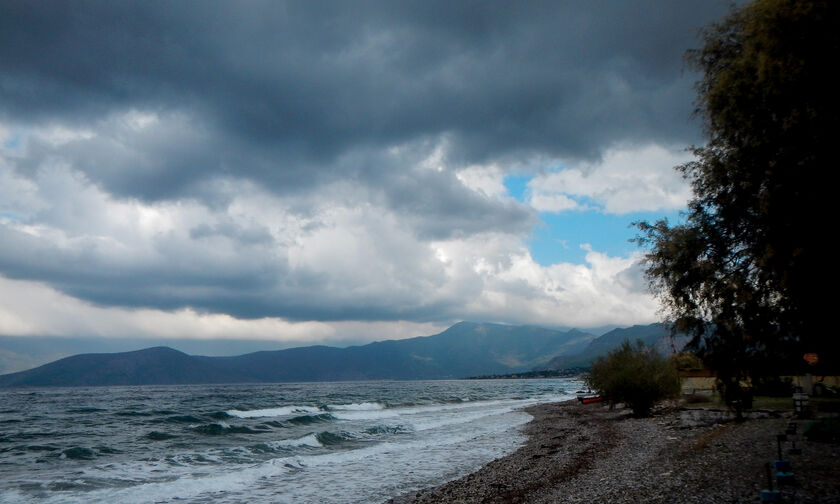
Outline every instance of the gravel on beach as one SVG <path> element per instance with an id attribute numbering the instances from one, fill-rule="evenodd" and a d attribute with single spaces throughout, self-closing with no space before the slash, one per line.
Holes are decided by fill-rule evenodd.
<path id="1" fill-rule="evenodd" d="M 840 503 L 840 444 L 805 440 L 801 434 L 808 421 L 794 419 L 791 413 L 751 411 L 746 422 L 734 422 L 726 411 L 711 409 L 670 409 L 656 412 L 650 419 L 632 418 L 627 410 L 611 411 L 602 404 L 581 405 L 576 401 L 533 406 L 525 410 L 535 418 L 524 428 L 530 439 L 516 452 L 492 462 L 474 473 L 440 486 L 392 499 L 391 504 L 435 503 L 758 503 L 761 489 L 769 488 L 765 465 L 777 459 L 777 435 L 785 432 L 792 422 L 797 423 L 797 433 L 783 443 L 783 456 L 792 463 L 794 484 L 781 487 L 783 503 Z M 793 440 L 802 454 L 788 454 Z"/>

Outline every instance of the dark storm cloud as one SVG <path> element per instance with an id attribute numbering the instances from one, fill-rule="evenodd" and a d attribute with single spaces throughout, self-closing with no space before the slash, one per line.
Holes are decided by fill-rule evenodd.
<path id="1" fill-rule="evenodd" d="M 691 109 L 690 78 L 682 74 L 681 54 L 695 44 L 696 28 L 724 12 L 720 3 L 660 1 L 656 2 L 499 2 L 495 3 L 375 2 L 169 2 L 4 2 L 0 19 L 0 111 L 19 120 L 90 124 L 115 109 L 131 107 L 162 111 L 181 110 L 205 126 L 209 145 L 222 138 L 214 160 L 184 160 L 212 174 L 230 168 L 278 186 L 304 182 L 320 169 L 330 171 L 337 156 L 357 148 L 386 146 L 446 133 L 453 138 L 453 152 L 465 162 L 482 161 L 514 153 L 533 152 L 571 157 L 596 156 L 604 146 L 617 141 L 692 142 L 697 134 L 688 117 Z M 155 198 L 153 189 L 139 184 L 135 190 Z M 246 147 L 257 153 L 242 157 Z"/>
<path id="2" fill-rule="evenodd" d="M 490 229 L 500 232 L 515 233 L 520 232 L 523 228 L 528 229 L 536 223 L 536 219 L 531 210 L 512 200 L 506 201 L 493 200 L 473 191 L 464 191 L 463 187 L 451 173 L 441 173 L 416 170 L 412 172 L 402 173 L 389 172 L 382 175 L 381 183 L 387 188 L 384 194 L 387 205 L 405 219 L 422 239 L 438 240 L 469 235 Z"/>
<path id="3" fill-rule="evenodd" d="M 155 245 L 166 261 L 147 260 L 138 263 L 111 257 L 94 241 L 78 249 L 69 251 L 56 248 L 46 240 L 0 226 L 0 238 L 4 246 L 0 250 L 0 269 L 10 278 L 46 281 L 67 293 L 105 305 L 146 306 L 170 309 L 185 306 L 191 298 L 201 306 L 224 292 L 238 292 L 240 296 L 250 291 L 259 296 L 269 288 L 277 277 L 285 274 L 285 263 L 259 256 L 254 250 L 244 250 L 241 256 L 242 262 L 225 261 L 222 268 L 218 261 L 192 253 L 185 253 L 188 249 L 171 237 L 162 237 Z"/>
<path id="4" fill-rule="evenodd" d="M 488 196 L 461 183 L 455 170 L 476 164 L 493 164 L 501 170 L 533 160 L 592 160 L 617 143 L 689 144 L 698 140 L 698 127 L 691 121 L 693 76 L 683 72 L 682 53 L 693 46 L 698 28 L 727 11 L 723 2 L 661 0 L 641 2 L 402 2 L 0 1 L 0 128 L 26 138 L 0 158 L 0 173 L 21 186 L 20 208 L 0 215 L 0 276 L 44 282 L 66 293 L 101 305 L 171 309 L 189 307 L 247 317 L 281 316 L 293 319 L 425 320 L 458 316 L 459 303 L 470 303 L 483 291 L 476 267 L 438 258 L 431 241 L 474 237 L 478 247 L 498 234 L 525 237 L 535 224 L 537 211 L 509 198 Z M 142 221 L 142 217 L 99 219 L 112 206 L 138 203 L 152 212 L 171 204 L 174 227 L 138 237 L 120 226 Z M 228 207 L 250 197 L 265 203 L 261 190 L 279 196 L 271 208 L 235 212 Z M 43 133 L 51 127 L 74 133 L 58 141 Z M 155 123 L 146 128 L 132 123 L 134 113 Z M 494 269 L 504 258 L 487 261 Z"/>

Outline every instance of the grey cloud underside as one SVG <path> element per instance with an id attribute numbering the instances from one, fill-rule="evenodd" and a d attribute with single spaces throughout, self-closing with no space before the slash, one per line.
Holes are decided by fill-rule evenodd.
<path id="1" fill-rule="evenodd" d="M 690 122 L 690 76 L 682 74 L 682 52 L 695 45 L 696 28 L 724 11 L 717 3 L 660 1 L 642 3 L 590 2 L 518 2 L 438 4 L 434 2 L 277 2 L 238 4 L 207 2 L 179 2 L 165 5 L 145 2 L 5 2 L 0 24 L 0 106 L 5 115 L 35 121 L 57 120 L 88 125 L 112 109 L 135 107 L 156 110 L 185 110 L 212 131 L 213 141 L 222 137 L 220 157 L 233 156 L 231 161 L 184 160 L 211 173 L 234 169 L 278 185 L 300 181 L 277 174 L 304 165 L 311 171 L 329 169 L 338 156 L 363 146 L 380 147 L 443 134 L 452 136 L 454 153 L 469 163 L 525 152 L 591 158 L 610 142 L 651 140 L 686 143 L 696 139 L 696 126 Z M 237 152 L 249 147 L 259 152 L 237 164 Z M 155 198 L 154 188 L 140 186 L 136 191 Z"/>
<path id="2" fill-rule="evenodd" d="M 14 216 L 17 224 L 44 224 L 92 242 L 64 248 L 12 225 L 0 227 L 0 274 L 10 278 L 43 281 L 61 291 L 101 305 L 171 309 L 189 307 L 247 317 L 281 316 L 293 319 L 441 320 L 458 317 L 458 305 L 481 292 L 481 280 L 470 275 L 442 295 L 447 278 L 428 246 L 430 241 L 474 236 L 483 233 L 525 237 L 537 222 L 534 210 L 511 199 L 488 197 L 463 185 L 451 169 L 436 170 L 422 164 L 442 144 L 448 168 L 480 163 L 515 164 L 528 159 L 595 159 L 616 142 L 686 144 L 698 141 L 698 126 L 690 119 L 693 75 L 684 72 L 682 54 L 696 44 L 697 28 L 726 12 L 726 2 L 661 0 L 641 2 L 217 2 L 205 1 L 153 2 L 17 1 L 0 1 L 0 122 L 25 130 L 57 126 L 94 133 L 57 144 L 36 136 L 28 139 L 25 155 L 6 159 L 16 174 L 43 185 L 45 165 L 65 163 L 114 200 L 150 203 L 198 201 L 211 219 L 149 241 L 150 255 L 126 260 L 86 234 L 75 195 L 53 190 L 49 207 Z M 399 222 L 381 226 L 381 233 L 405 233 L 392 238 L 371 233 L 366 239 L 384 250 L 383 270 L 358 273 L 289 264 L 289 246 L 267 222 L 237 223 L 223 219 L 243 183 L 251 183 L 283 200 L 285 214 L 308 222 L 301 232 L 331 224 L 319 220 L 326 206 L 369 206 Z M 120 118 L 129 110 L 154 113 L 159 120 L 153 127 L 134 129 Z M 225 257 L 213 256 L 214 246 L 228 251 Z M 346 197 L 335 187 L 347 186 Z"/>
<path id="3" fill-rule="evenodd" d="M 204 311 L 229 314 L 239 318 L 281 317 L 291 320 L 447 320 L 453 317 L 451 300 L 424 301 L 443 278 L 416 265 L 412 258 L 406 258 L 396 267 L 410 273 L 404 277 L 370 278 L 371 285 L 381 284 L 380 289 L 370 294 L 353 291 L 353 286 L 315 271 L 291 271 L 283 261 L 269 260 L 268 255 L 246 250 L 237 261 L 227 260 L 214 265 L 199 256 L 180 253 L 177 244 L 170 244 L 173 250 L 162 263 L 119 264 L 98 255 L 95 246 L 71 253 L 59 250 L 32 237 L 0 226 L 0 269 L 9 278 L 43 281 L 68 294 L 104 306 L 153 308 L 167 310 L 191 307 Z M 167 247 L 165 238 L 158 246 Z"/>

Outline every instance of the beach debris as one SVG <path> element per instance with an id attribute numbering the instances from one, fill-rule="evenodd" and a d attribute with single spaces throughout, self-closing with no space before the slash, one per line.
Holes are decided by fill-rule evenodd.
<path id="1" fill-rule="evenodd" d="M 789 472 L 791 468 L 790 462 L 786 460 L 775 460 L 773 466 L 774 464 L 774 469 L 778 472 Z"/>
<path id="2" fill-rule="evenodd" d="M 765 503 L 774 503 L 781 502 L 781 493 L 777 490 L 773 490 L 773 481 L 771 467 L 770 463 L 766 463 L 765 468 L 767 479 L 767 483 L 768 489 L 764 489 L 760 491 L 760 502 Z"/>
<path id="3" fill-rule="evenodd" d="M 791 472 L 776 472 L 776 480 L 779 485 L 792 485 L 795 483 L 794 474 Z"/>
<path id="4" fill-rule="evenodd" d="M 791 469 L 790 461 L 782 459 L 782 451 L 781 446 L 782 442 L 787 440 L 787 434 L 778 434 L 777 439 L 778 459 L 774 461 L 773 465 L 776 472 L 776 480 L 779 485 L 792 485 L 794 482 L 794 475 Z"/>

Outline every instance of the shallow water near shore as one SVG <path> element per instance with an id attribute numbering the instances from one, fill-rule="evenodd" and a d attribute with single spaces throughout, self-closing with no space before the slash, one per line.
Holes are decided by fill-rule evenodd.
<path id="1" fill-rule="evenodd" d="M 0 391 L 0 502 L 257 502 L 376 502 L 469 473 L 492 460 L 514 450 L 524 439 L 520 429 L 531 417 L 518 409 L 528 405 L 569 399 L 582 384 L 574 379 L 514 380 L 379 382 L 26 389 Z"/>

